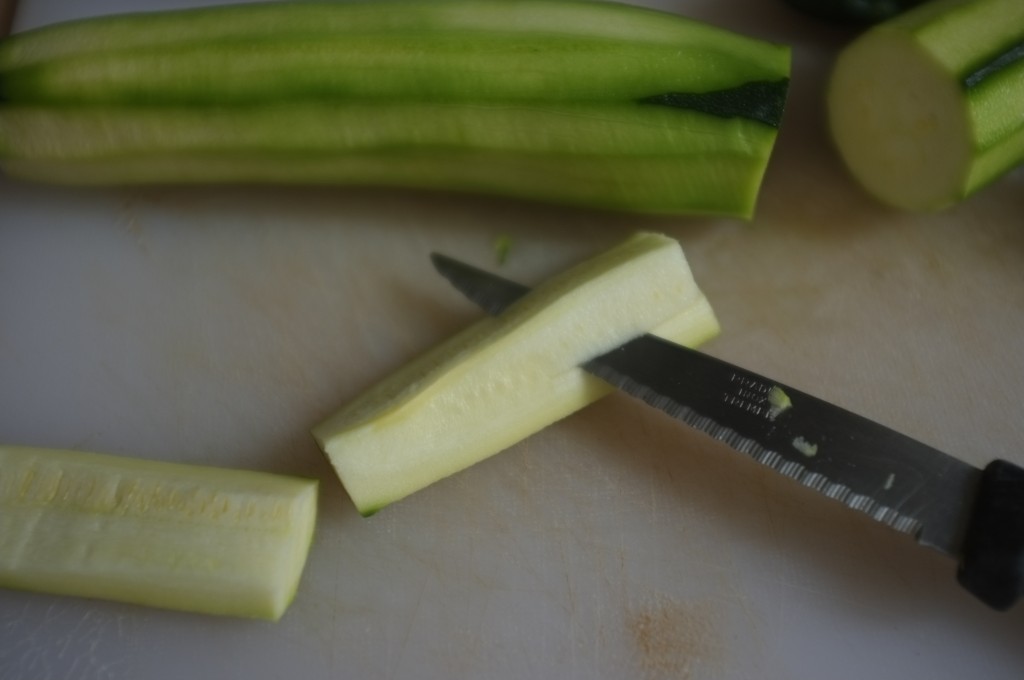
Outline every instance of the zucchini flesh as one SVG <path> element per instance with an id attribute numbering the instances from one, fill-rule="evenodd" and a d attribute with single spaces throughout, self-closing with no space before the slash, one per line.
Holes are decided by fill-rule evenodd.
<path id="1" fill-rule="evenodd" d="M 664 236 L 642 233 L 539 286 L 499 316 L 484 318 L 395 372 L 316 427 L 313 433 L 360 512 L 366 515 L 496 453 L 609 393 L 612 388 L 578 368 L 587 360 L 648 331 L 693 346 L 717 334 L 718 325 L 710 305 L 696 285 L 678 243 Z"/>
<path id="2" fill-rule="evenodd" d="M 275 620 L 280 618 L 294 597 L 312 539 L 316 514 L 317 482 L 264 473 L 157 462 L 91 453 L 0 445 L 0 586 L 66 595 L 106 599 L 177 610 Z"/>
<path id="3" fill-rule="evenodd" d="M 865 33 L 840 53 L 828 90 L 829 124 L 837 147 L 850 172 L 869 192 L 885 203 L 908 210 L 939 210 L 965 198 L 995 180 L 1024 161 L 1024 4 L 1019 0 L 938 0 L 910 11 Z"/>
<path id="4" fill-rule="evenodd" d="M 80 184 L 236 182 L 382 184 L 494 193 L 547 201 L 657 213 L 707 213 L 750 217 L 777 134 L 788 89 L 789 49 L 660 12 L 607 2 L 415 0 L 389 3 L 264 4 L 97 18 L 39 29 L 0 42 L 0 165 L 11 175 L 39 181 Z M 656 178 L 644 187 L 637 177 Z"/>

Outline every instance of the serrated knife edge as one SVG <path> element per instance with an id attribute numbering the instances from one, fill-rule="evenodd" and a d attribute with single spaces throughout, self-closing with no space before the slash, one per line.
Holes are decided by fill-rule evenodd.
<path id="1" fill-rule="evenodd" d="M 913 535 L 920 543 L 957 557 L 968 513 L 963 507 L 970 499 L 969 490 L 977 484 L 981 471 L 976 468 L 881 425 L 775 381 L 647 334 L 584 365 L 584 369 L 635 397 L 766 465 L 770 468 L 899 531 Z M 797 461 L 792 454 L 784 456 L 779 447 L 766 446 L 758 440 L 720 422 L 692 404 L 685 405 L 635 380 L 634 376 L 616 366 L 617 356 L 649 354 L 663 350 L 675 353 L 681 349 L 700 359 L 701 367 L 719 369 L 711 364 L 726 365 L 736 378 L 735 394 L 727 394 L 714 405 L 719 409 L 733 405 L 760 428 L 766 409 L 751 403 L 748 394 L 753 391 L 764 392 L 768 386 L 777 385 L 800 401 L 800 407 L 785 414 L 791 420 L 795 410 L 805 425 L 794 427 L 798 433 L 813 430 L 818 423 L 839 418 L 868 428 L 868 445 L 880 436 L 886 446 L 908 447 L 903 454 L 910 460 L 925 458 L 932 464 L 928 471 L 911 480 L 912 470 L 900 474 L 897 488 L 874 494 L 894 497 L 891 503 L 882 502 L 865 490 L 813 469 L 822 466 L 824 456 Z M 436 269 L 459 291 L 490 314 L 498 314 L 531 288 L 435 252 L 431 257 Z M 829 447 L 833 452 L 865 446 L 864 442 L 831 441 Z M 875 470 L 876 491 L 883 485 L 884 471 Z M 779 418 L 780 431 L 786 423 L 786 418 Z M 789 442 L 793 433 L 780 438 Z M 865 476 L 859 469 L 855 476 Z"/>
<path id="2" fill-rule="evenodd" d="M 806 465 L 785 458 L 775 450 L 765 447 L 752 438 L 745 436 L 686 406 L 679 405 L 673 400 L 637 382 L 628 376 L 599 361 L 591 361 L 584 365 L 587 371 L 672 417 L 700 431 L 779 473 L 851 508 L 860 511 L 900 532 L 916 535 L 922 530 L 920 521 L 910 516 L 902 514 L 894 508 L 880 503 L 868 495 L 854 492 L 849 486 L 829 480 L 825 475 L 809 470 Z"/>
<path id="3" fill-rule="evenodd" d="M 958 561 L 956 577 L 960 585 L 994 610 L 1007 611 L 1024 595 L 1024 468 L 1008 460 L 993 459 L 982 470 L 887 427 L 805 393 L 710 356 L 651 335 L 643 335 L 586 363 L 583 367 L 636 398 L 720 440 L 761 463 L 899 531 L 914 535 L 918 542 L 954 556 Z M 530 290 L 526 287 L 444 256 L 432 255 L 435 266 L 458 290 L 494 314 L 500 311 Z"/>

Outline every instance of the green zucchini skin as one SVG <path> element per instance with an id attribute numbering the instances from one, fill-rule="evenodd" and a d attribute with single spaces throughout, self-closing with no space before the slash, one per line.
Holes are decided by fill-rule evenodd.
<path id="1" fill-rule="evenodd" d="M 694 111 L 726 119 L 739 117 L 762 123 L 775 128 L 780 127 L 789 83 L 788 78 L 772 82 L 766 81 L 749 81 L 737 87 L 709 92 L 666 93 L 641 99 L 641 102 Z"/>
<path id="2" fill-rule="evenodd" d="M 763 43 L 729 31 L 676 18 L 668 22 L 664 12 L 613 2 L 586 0 L 488 0 L 456 2 L 449 0 L 388 0 L 384 2 L 275 2 L 229 5 L 169 11 L 109 15 L 60 23 L 14 35 L 0 42 L 0 72 L 49 60 L 113 51 L 128 51 L 177 45 L 202 45 L 273 38 L 306 40 L 320 36 L 347 40 L 365 34 L 409 33 L 429 35 L 445 31 L 482 34 L 498 32 L 511 34 L 571 37 L 583 35 L 595 38 L 667 45 L 692 44 L 757 60 L 768 56 Z"/>
<path id="3" fill-rule="evenodd" d="M 830 124 L 839 152 L 855 177 L 876 197 L 898 207 L 914 210 L 940 210 L 966 198 L 1024 162 L 1024 4 L 1016 0 L 934 0 L 870 30 L 849 45 L 839 57 L 829 85 L 828 100 Z M 902 73 L 913 67 L 916 77 L 899 83 Z M 902 61 L 903 69 L 890 69 L 894 59 Z"/>
<path id="4" fill-rule="evenodd" d="M 607 101 L 611 93 L 618 99 L 635 100 L 675 90 L 698 93 L 732 89 L 747 83 L 779 79 L 780 61 L 754 62 L 703 46 L 700 42 L 662 45 L 602 39 L 521 35 L 492 32 L 471 35 L 441 30 L 429 34 L 385 33 L 348 37 L 250 41 L 140 49 L 127 56 L 121 52 L 105 52 L 46 62 L 5 72 L 0 80 L 0 97 L 13 102 L 63 105 L 86 104 L 251 104 L 267 100 L 268 93 L 279 99 L 518 102 Z M 703 67 L 709 60 L 715 68 Z"/>
<path id="5" fill-rule="evenodd" d="M 94 19 L 40 29 L 0 44 L 0 163 L 10 175 L 41 181 L 88 184 L 233 182 L 383 184 L 493 193 L 537 200 L 640 212 L 751 216 L 784 110 L 790 65 L 789 49 L 661 12 L 607 2 L 415 0 L 374 4 L 266 4 Z"/>

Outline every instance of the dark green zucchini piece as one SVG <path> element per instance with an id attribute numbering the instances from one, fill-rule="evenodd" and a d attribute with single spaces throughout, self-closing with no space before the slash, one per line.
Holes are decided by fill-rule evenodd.
<path id="1" fill-rule="evenodd" d="M 361 2 L 272 2 L 216 6 L 170 11 L 108 15 L 60 23 L 20 33 L 0 42 L 0 71 L 56 59 L 105 52 L 118 52 L 178 45 L 205 45 L 272 38 L 305 40 L 325 37 L 344 40 L 368 34 L 409 33 L 427 36 L 450 31 L 465 34 L 501 33 L 534 36 L 588 37 L 649 44 L 701 46 L 754 60 L 765 57 L 765 46 L 757 40 L 706 25 L 696 32 L 692 21 L 668 20 L 666 13 L 618 3 L 589 0 L 463 0 L 365 0 Z"/>
<path id="2" fill-rule="evenodd" d="M 0 107 L 0 129 L 10 132 L 1 154 L 9 173 L 27 178 L 68 184 L 211 183 L 223 182 L 388 185 L 513 194 L 532 199 L 650 212 L 730 212 L 739 192 L 752 199 L 758 189 L 762 168 L 776 136 L 775 126 L 743 116 L 721 117 L 670 105 L 606 104 L 550 104 L 543 108 L 456 103 L 434 104 L 361 103 L 353 104 L 316 102 L 237 108 L 102 107 L 94 108 Z"/>
<path id="3" fill-rule="evenodd" d="M 428 350 L 346 404 L 312 430 L 360 513 L 367 516 L 413 493 L 488 458 L 608 394 L 612 387 L 578 368 L 585 361 L 646 331 L 691 347 L 717 335 L 719 328 L 714 312 L 695 281 L 677 240 L 663 235 L 642 232 L 541 284 L 498 316 L 484 318 Z"/>
<path id="4" fill-rule="evenodd" d="M 0 44 L 0 162 L 9 174 L 33 180 L 83 184 L 243 182 L 381 184 L 486 192 L 546 201 L 656 213 L 710 213 L 749 217 L 781 122 L 788 86 L 790 50 L 666 13 L 606 2 L 423 0 L 413 2 L 257 5 L 104 18 L 44 28 Z"/>

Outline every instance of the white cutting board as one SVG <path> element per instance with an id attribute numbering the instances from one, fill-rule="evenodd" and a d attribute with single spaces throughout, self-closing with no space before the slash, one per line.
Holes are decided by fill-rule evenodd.
<path id="1" fill-rule="evenodd" d="M 433 249 L 493 267 L 495 238 L 510 235 L 514 244 L 503 273 L 531 284 L 616 242 L 633 229 L 658 229 L 679 238 L 725 329 L 706 350 L 830 399 L 978 464 L 1000 455 L 1024 464 L 1024 177 L 1019 173 L 945 215 L 904 216 L 872 204 L 844 175 L 821 127 L 823 78 L 837 47 L 850 36 L 794 15 L 778 0 L 681 0 L 651 4 L 796 46 L 792 98 L 755 221 L 638 218 L 488 199 L 386 190 L 69 190 L 0 180 L 0 441 L 312 475 L 323 480 L 319 529 L 297 599 L 280 624 L 208 617 L 0 590 L 0 678 L 321 680 L 341 678 L 748 678 L 761 679 L 958 678 L 1015 679 L 1024 676 L 1024 607 L 1003 615 L 988 611 L 955 585 L 952 561 L 794 484 L 626 397 L 615 395 L 491 459 L 363 520 L 357 515 L 308 433 L 308 427 L 404 361 L 480 315 L 432 271 L 426 256 Z M 73 16 L 142 7 L 143 2 L 23 0 L 15 25 L 18 30 Z M 166 0 L 145 7 L 185 5 Z"/>

